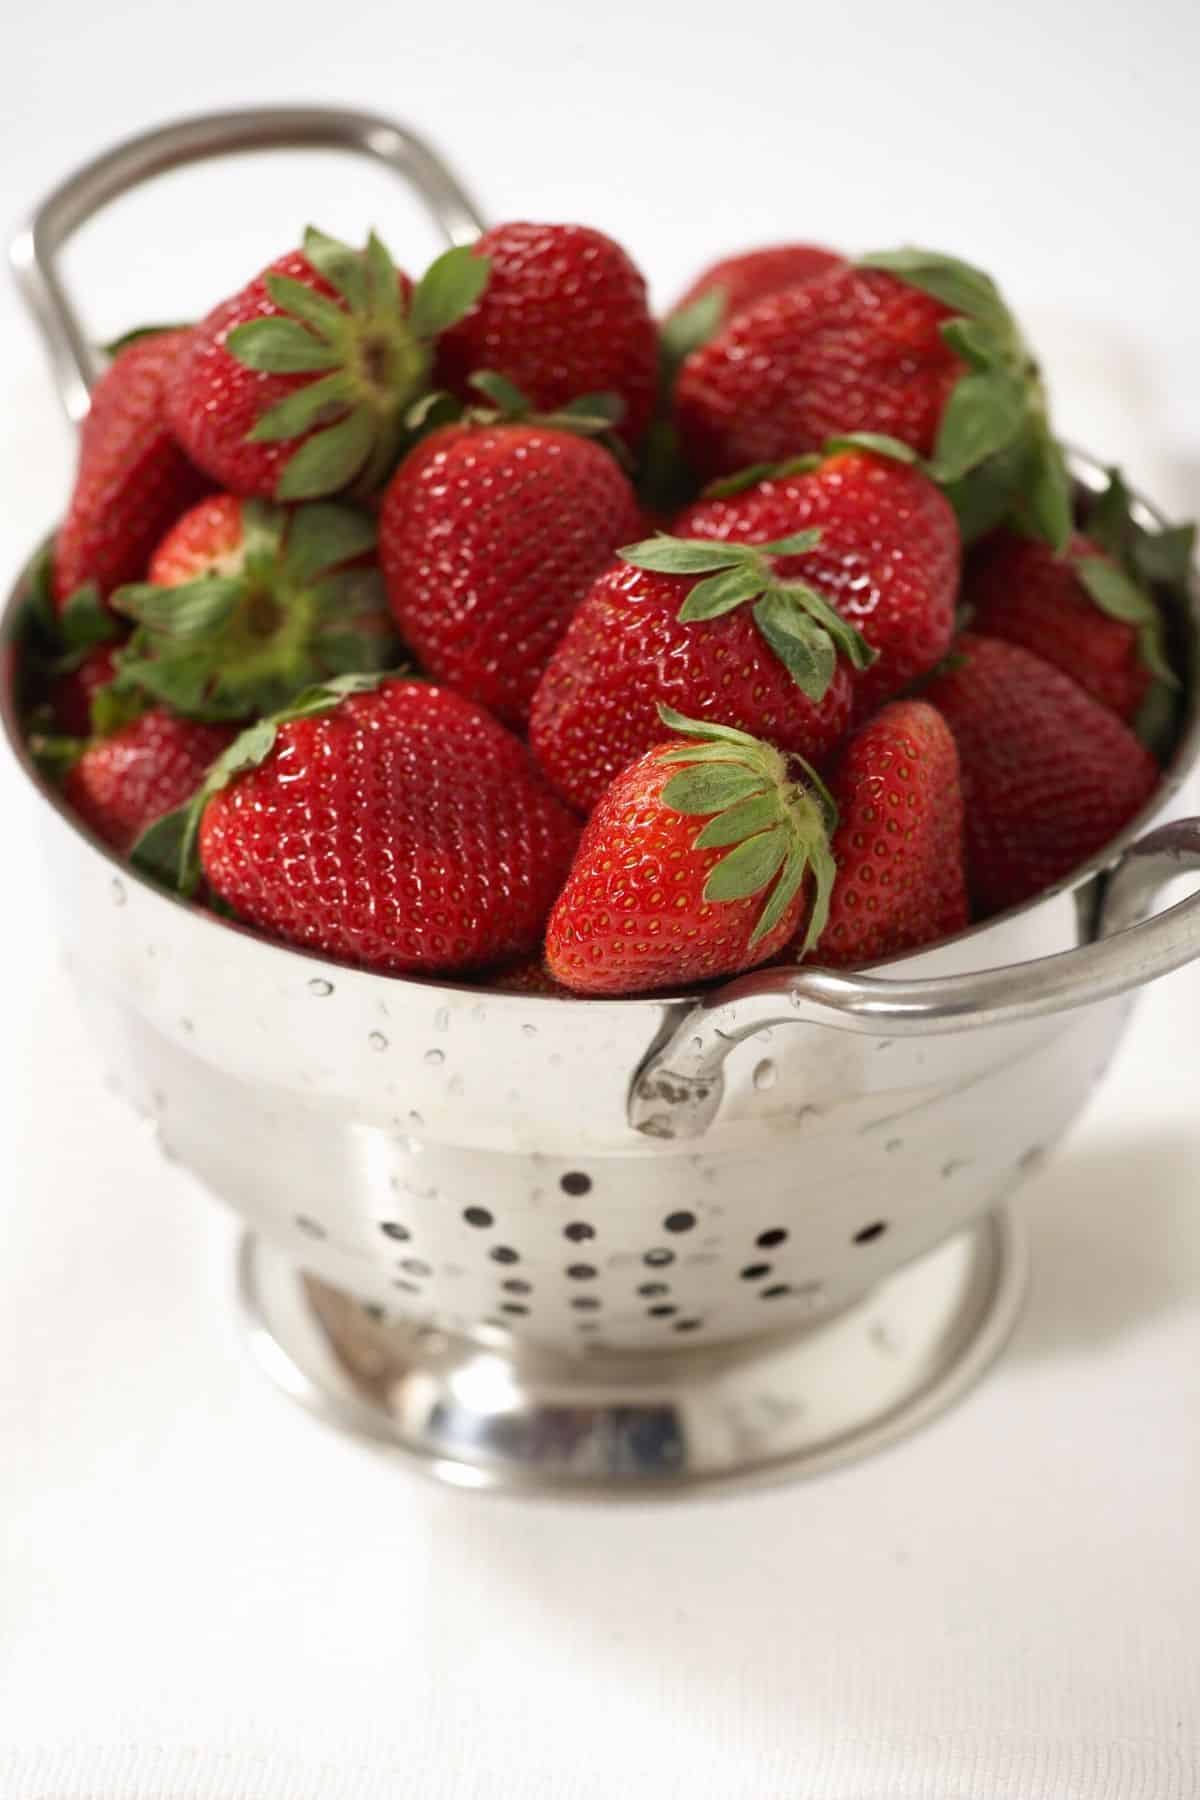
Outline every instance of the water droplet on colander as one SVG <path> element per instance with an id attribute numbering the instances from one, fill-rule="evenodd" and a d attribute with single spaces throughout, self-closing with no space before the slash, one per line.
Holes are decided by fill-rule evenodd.
<path id="1" fill-rule="evenodd" d="M 113 878 L 111 885 L 111 893 L 114 904 L 118 906 L 125 906 L 127 899 L 127 892 L 124 883 L 118 878 Z"/>
<path id="2" fill-rule="evenodd" d="M 331 982 L 323 978 L 311 978 L 307 984 L 310 992 L 316 997 L 328 997 L 333 994 L 334 988 Z"/>
<path id="3" fill-rule="evenodd" d="M 388 1039 L 384 1034 L 378 1031 L 372 1031 L 368 1037 L 368 1043 L 375 1052 L 384 1052 L 388 1047 Z"/>
<path id="4" fill-rule="evenodd" d="M 775 1062 L 769 1058 L 760 1060 L 753 1072 L 753 1086 L 758 1091 L 765 1091 L 770 1089 L 775 1085 L 777 1078 L 777 1070 Z"/>
<path id="5" fill-rule="evenodd" d="M 537 1027 L 531 1023 L 524 1023 L 521 1028 L 522 1035 L 528 1038 L 534 1038 L 537 1034 Z"/>
<path id="6" fill-rule="evenodd" d="M 431 1048 L 424 1053 L 423 1061 L 427 1066 L 436 1067 L 445 1063 L 445 1054 L 441 1049 Z"/>
<path id="7" fill-rule="evenodd" d="M 449 1008 L 443 1007 L 436 1011 L 433 1022 L 433 1029 L 438 1032 L 446 1032 L 449 1027 Z"/>
<path id="8" fill-rule="evenodd" d="M 410 1110 L 407 1116 L 409 1124 L 418 1129 L 423 1127 L 425 1122 L 423 1117 L 417 1110 Z"/>

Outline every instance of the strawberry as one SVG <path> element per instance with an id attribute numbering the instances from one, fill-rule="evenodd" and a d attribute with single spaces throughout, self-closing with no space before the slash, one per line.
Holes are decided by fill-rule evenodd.
<path id="1" fill-rule="evenodd" d="M 63 785 L 66 801 L 93 832 L 121 854 L 126 854 L 143 832 L 164 815 L 185 804 L 198 789 L 213 761 L 224 751 L 234 735 L 231 730 L 181 719 L 162 708 L 152 708 L 111 735 L 90 742 L 66 773 Z"/>
<path id="2" fill-rule="evenodd" d="M 221 493 L 205 500 L 180 519 L 152 554 L 149 581 L 117 589 L 112 608 L 135 621 L 136 630 L 117 660 L 116 694 L 143 694 L 189 716 L 212 721 L 239 720 L 278 709 L 303 689 L 336 674 L 382 668 L 395 662 L 397 651 L 378 570 L 366 565 L 377 535 L 373 520 L 345 504 L 320 502 L 289 508 Z"/>
<path id="3" fill-rule="evenodd" d="M 786 759 L 767 743 L 723 725 L 691 720 L 663 707 L 661 721 L 693 741 L 659 741 L 611 782 L 584 829 L 578 851 L 545 933 L 549 973 L 577 993 L 613 996 L 689 986 L 767 961 L 792 937 L 806 908 L 809 916 L 805 946 L 822 931 L 834 872 L 828 844 L 829 800 L 811 769 L 795 780 Z"/>
<path id="4" fill-rule="evenodd" d="M 540 955 L 529 957 L 509 965 L 491 977 L 488 983 L 489 988 L 504 992 L 556 996 L 568 995 L 570 990 L 566 988 L 549 973 Z"/>
<path id="5" fill-rule="evenodd" d="M 829 439 L 862 432 L 890 436 L 931 459 L 934 477 L 948 488 L 971 537 L 1010 514 L 1022 514 L 1029 527 L 1060 548 L 1070 531 L 1069 488 L 1061 450 L 1050 435 L 1039 374 L 1009 310 L 989 277 L 951 258 L 923 250 L 881 253 L 765 298 L 733 316 L 713 338 L 685 359 L 675 391 L 675 424 L 686 456 L 700 475 L 724 474 L 745 465 L 812 452 Z"/>
<path id="6" fill-rule="evenodd" d="M 1122 722 L 1061 671 L 1016 644 L 969 633 L 958 637 L 949 666 L 928 685 L 925 697 L 942 712 L 954 733 L 960 757 L 966 816 L 967 872 L 975 910 L 987 914 L 1018 904 L 1056 883 L 1102 850 L 1148 801 L 1160 778 L 1157 763 Z"/>
<path id="7" fill-rule="evenodd" d="M 573 853 L 579 827 L 538 776 L 521 744 L 482 709 L 447 689 L 403 679 L 344 677 L 301 698 L 292 709 L 247 730 L 220 761 L 184 819 L 166 820 L 137 847 L 140 866 L 190 887 L 196 879 L 196 852 L 212 890 L 241 918 L 273 936 L 375 969 L 394 972 L 454 973 L 533 953 Z"/>
<path id="8" fill-rule="evenodd" d="M 657 332 L 648 308 L 644 279 L 622 248 L 603 233 L 583 226 L 514 222 L 493 227 L 472 248 L 490 264 L 490 276 L 480 299 L 438 342 L 438 373 L 441 383 L 456 394 L 466 395 L 473 371 L 497 371 L 516 385 L 540 411 L 553 411 L 581 396 L 612 392 L 624 403 L 621 434 L 633 446 L 643 437 L 654 407 L 658 372 Z"/>
<path id="9" fill-rule="evenodd" d="M 1129 723 L 1136 719 L 1154 675 L 1176 684 L 1163 650 L 1161 621 L 1153 598 L 1082 534 L 1074 534 L 1064 556 L 1056 558 L 1044 543 L 1000 532 L 980 546 L 969 565 L 966 597 L 972 608 L 972 627 L 984 635 L 1017 643 L 1064 671 L 1097 700 Z"/>
<path id="10" fill-rule="evenodd" d="M 955 741 L 943 718 L 926 701 L 906 700 L 886 706 L 850 740 L 829 783 L 840 819 L 831 846 L 837 870 L 826 927 L 813 953 L 814 961 L 833 966 L 862 965 L 920 947 L 964 929 L 969 921 L 964 861 L 964 811 Z"/>
<path id="11" fill-rule="evenodd" d="M 614 775 L 657 742 L 660 703 L 689 717 L 714 718 L 767 738 L 781 750 L 820 760 L 832 750 L 848 728 L 853 695 L 850 670 L 868 667 L 872 654 L 856 630 L 840 616 L 816 586 L 796 578 L 822 533 L 816 529 L 756 546 L 659 537 L 626 548 L 581 601 L 538 686 L 531 715 L 530 740 L 538 762 L 560 793 L 578 810 L 589 811 Z"/>
<path id="12" fill-rule="evenodd" d="M 120 351 L 96 387 L 80 435 L 79 466 L 71 501 L 55 543 L 52 596 L 60 612 L 77 589 L 91 584 L 102 599 L 115 587 L 141 575 L 153 546 L 173 519 L 199 498 L 206 484 L 170 434 L 165 417 L 165 386 L 188 343 L 187 331 L 171 330 L 139 338 Z"/>
<path id="13" fill-rule="evenodd" d="M 577 602 L 620 545 L 638 535 L 641 513 L 629 482 L 606 449 L 566 430 L 503 420 L 486 424 L 449 425 L 433 432 L 404 460 L 385 493 L 380 519 L 380 556 L 391 608 L 405 640 L 429 671 L 515 727 L 525 725 L 538 679 Z"/>
<path id="14" fill-rule="evenodd" d="M 877 661 L 855 680 L 855 711 L 859 718 L 930 670 L 945 653 L 951 639 L 960 571 L 960 536 L 952 509 L 926 475 L 894 457 L 848 448 L 822 458 L 801 458 L 742 491 L 732 483 L 678 516 L 673 528 L 678 537 L 760 543 L 819 526 L 820 541 L 801 561 L 780 563 L 780 575 L 802 574 L 829 599 L 877 653 Z"/>
<path id="15" fill-rule="evenodd" d="M 843 257 L 831 251 L 805 243 L 787 243 L 733 255 L 710 265 L 695 279 L 668 315 L 673 320 L 686 313 L 698 318 L 700 302 L 708 302 L 703 316 L 708 324 L 706 335 L 765 297 L 805 283 L 845 265 Z"/>
<path id="16" fill-rule="evenodd" d="M 115 645 L 101 644 L 85 653 L 75 667 L 67 670 L 53 679 L 47 696 L 54 726 L 57 731 L 73 739 L 88 739 L 94 730 L 93 707 L 96 698 L 110 686 L 117 672 Z"/>
<path id="17" fill-rule="evenodd" d="M 366 491 L 383 484 L 402 446 L 408 407 L 428 388 L 435 336 L 474 301 L 487 279 L 487 263 L 463 249 L 451 249 L 436 260 L 414 291 L 374 233 L 360 253 L 310 228 L 302 249 L 283 256 L 194 328 L 169 384 L 168 411 L 173 430 L 194 461 L 224 488 L 251 497 L 297 500 L 323 497 L 356 484 Z"/>

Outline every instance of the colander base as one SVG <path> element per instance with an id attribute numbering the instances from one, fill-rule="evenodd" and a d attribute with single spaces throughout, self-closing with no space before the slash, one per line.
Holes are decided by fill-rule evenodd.
<path id="1" fill-rule="evenodd" d="M 699 1349 L 567 1358 L 538 1347 L 489 1345 L 423 1325 L 380 1319 L 378 1310 L 307 1275 L 276 1245 L 247 1234 L 240 1252 L 240 1298 L 252 1352 L 265 1371 L 296 1400 L 339 1428 L 387 1445 L 441 1481 L 462 1487 L 603 1497 L 681 1494 L 706 1485 L 750 1483 L 818 1473 L 888 1444 L 912 1431 L 963 1394 L 1002 1348 L 1021 1306 L 1027 1267 L 1025 1232 L 1007 1207 L 988 1215 L 893 1275 L 848 1310 L 805 1329 Z"/>

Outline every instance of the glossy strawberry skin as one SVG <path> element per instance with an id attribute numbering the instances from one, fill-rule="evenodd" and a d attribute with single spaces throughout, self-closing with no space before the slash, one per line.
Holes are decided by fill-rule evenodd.
<path id="1" fill-rule="evenodd" d="M 931 705 L 911 699 L 886 706 L 848 742 L 830 782 L 840 817 L 831 847 L 838 867 L 828 922 L 811 960 L 830 966 L 863 965 L 915 949 L 966 928 L 969 918 L 964 859 L 964 810 L 956 745 L 948 725 Z"/>
<path id="2" fill-rule="evenodd" d="M 109 737 L 93 741 L 69 770 L 64 782 L 64 795 L 69 805 L 97 835 L 121 854 L 126 854 L 147 827 L 164 814 L 186 803 L 199 787 L 211 764 L 233 738 L 232 730 L 184 720 L 162 708 L 153 708 Z"/>
<path id="3" fill-rule="evenodd" d="M 1059 670 L 1017 645 L 970 633 L 957 638 L 951 666 L 931 682 L 924 696 L 946 717 L 958 745 L 965 805 L 968 878 L 975 910 L 985 915 L 1021 903 L 1056 883 L 1102 850 L 1150 799 L 1160 777 L 1156 762 L 1125 725 Z"/>
<path id="4" fill-rule="evenodd" d="M 535 772 L 522 745 L 483 710 L 447 689 L 410 681 L 395 680 L 343 700 L 332 710 L 283 724 L 264 763 L 238 776 L 208 801 L 200 828 L 200 855 L 210 885 L 242 918 L 273 936 L 381 971 L 447 973 L 481 967 L 532 952 L 573 855 L 578 827 Z"/>
<path id="5" fill-rule="evenodd" d="M 1079 558 L 1099 557 L 1102 553 L 1083 536 L 1075 534 L 1064 557 L 1056 557 L 1045 543 L 1002 532 L 979 546 L 969 561 L 964 595 L 972 608 L 972 626 L 978 633 L 1018 644 L 1062 670 L 1103 705 L 1127 722 L 1133 721 L 1149 689 L 1151 676 L 1140 656 L 1135 627 L 1103 613 L 1088 594 L 1073 564 Z"/>
<path id="6" fill-rule="evenodd" d="M 557 790 L 580 812 L 588 812 L 614 777 L 661 738 L 659 702 L 688 717 L 732 725 L 817 763 L 826 757 L 848 729 L 853 696 L 851 674 L 840 658 L 824 700 L 811 703 L 762 639 L 746 606 L 704 622 L 680 623 L 677 616 L 695 578 L 652 573 L 618 562 L 598 578 L 576 611 L 538 686 L 531 715 L 530 742 L 538 762 Z"/>
<path id="7" fill-rule="evenodd" d="M 48 698 L 56 730 L 71 738 L 84 739 L 92 734 L 91 708 L 94 697 L 112 681 L 116 672 L 114 661 L 117 646 L 107 644 L 96 647 L 86 655 L 76 668 L 55 678 L 50 687 Z"/>
<path id="8" fill-rule="evenodd" d="M 952 316 L 948 308 L 887 272 L 846 266 L 805 284 L 769 296 L 732 318 L 711 340 L 686 358 L 675 391 L 675 423 L 687 458 L 699 475 L 712 476 L 818 449 L 831 437 L 862 431 L 891 435 L 925 456 L 931 453 L 947 398 L 963 367 L 943 340 L 938 327 Z"/>
<path id="9" fill-rule="evenodd" d="M 861 719 L 939 662 L 951 641 L 961 565 L 961 540 L 953 511 L 938 489 L 917 469 L 886 457 L 853 451 L 836 453 L 811 472 L 766 481 L 733 497 L 698 501 L 673 523 L 675 536 L 764 543 L 815 525 L 823 538 L 811 553 L 778 562 L 780 574 L 809 581 L 856 627 L 879 656 L 877 662 L 855 677 L 855 717 Z"/>
<path id="10" fill-rule="evenodd" d="M 179 587 L 209 573 L 236 573 L 240 568 L 244 536 L 240 498 L 229 494 L 215 494 L 202 501 L 180 518 L 156 547 L 149 563 L 147 580 L 155 586 Z"/>
<path id="11" fill-rule="evenodd" d="M 644 279 L 623 249 L 604 234 L 584 226 L 515 222 L 492 227 L 473 248 L 492 262 L 488 285 L 475 307 L 440 337 L 437 367 L 440 383 L 457 394 L 470 395 L 469 375 L 478 369 L 499 372 L 516 385 L 539 411 L 550 411 L 584 394 L 615 392 L 626 404 L 620 432 L 631 445 L 642 438 L 654 409 L 658 377 L 657 333 L 648 306 Z"/>
<path id="12" fill-rule="evenodd" d="M 844 265 L 844 259 L 836 253 L 810 244 L 797 243 L 771 246 L 725 258 L 705 269 L 689 287 L 672 309 L 673 313 L 681 312 L 715 290 L 720 289 L 724 298 L 723 324 L 767 296 L 810 281 Z"/>
<path id="13" fill-rule="evenodd" d="M 640 536 L 640 512 L 630 484 L 611 455 L 595 443 L 570 433 L 519 424 L 448 426 L 432 434 L 407 457 L 387 488 L 380 517 L 380 558 L 392 610 L 401 634 L 425 668 L 514 727 L 526 724 L 536 684 L 577 603 L 618 547 Z"/>
<path id="14" fill-rule="evenodd" d="M 778 923 L 751 948 L 749 941 L 764 908 L 762 893 L 729 902 L 706 902 L 702 890 L 712 869 L 727 854 L 727 848 L 697 849 L 692 846 L 701 820 L 669 809 L 660 795 L 676 769 L 659 761 L 660 753 L 679 749 L 679 740 L 658 741 L 609 785 L 585 826 L 573 866 L 553 910 L 546 932 L 546 960 L 551 976 L 575 992 L 599 996 L 619 996 L 689 986 L 769 961 L 793 935 L 808 904 L 806 887 L 799 889 Z"/>
<path id="15" fill-rule="evenodd" d="M 172 436 L 166 420 L 166 386 L 187 347 L 189 332 L 169 331 L 136 341 L 121 351 L 97 385 L 81 431 L 79 467 L 70 506 L 56 540 L 52 592 L 59 608 L 82 584 L 95 581 L 103 597 L 123 583 L 141 577 L 152 548 L 171 522 L 200 496 L 207 484 Z"/>
<path id="16" fill-rule="evenodd" d="M 234 329 L 253 320 L 287 317 L 267 291 L 266 277 L 280 274 L 345 307 L 341 297 L 300 250 L 282 255 L 238 293 L 220 304 L 192 330 L 188 346 L 175 367 L 168 387 L 167 406 L 171 427 L 193 461 L 221 487 L 241 496 L 271 498 L 285 464 L 314 433 L 274 442 L 247 442 L 248 436 L 261 417 L 290 394 L 320 378 L 315 373 L 268 373 L 248 368 L 227 349 L 226 340 Z M 399 278 L 401 294 L 407 297 L 412 286 L 403 274 Z"/>

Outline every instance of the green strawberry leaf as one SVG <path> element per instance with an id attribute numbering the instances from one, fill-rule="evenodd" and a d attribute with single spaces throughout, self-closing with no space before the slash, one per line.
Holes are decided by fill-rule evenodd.
<path id="1" fill-rule="evenodd" d="M 501 373 L 485 369 L 474 371 L 468 378 L 468 384 L 486 397 L 503 419 L 519 419 L 528 415 L 532 409 L 531 402 L 522 390 Z"/>
<path id="2" fill-rule="evenodd" d="M 695 720 L 658 701 L 657 709 L 661 722 L 672 730 L 715 744 L 723 744 L 762 750 L 762 741 L 740 729 L 709 720 Z M 693 752 L 683 749 L 678 754 L 681 759 L 685 759 Z M 672 760 L 676 753 L 671 753 L 661 760 Z"/>
<path id="3" fill-rule="evenodd" d="M 565 420 L 578 420 L 590 426 L 598 422 L 610 428 L 619 425 L 624 418 L 627 408 L 624 398 L 615 392 L 599 391 L 578 396 L 555 410 L 554 417 Z"/>
<path id="4" fill-rule="evenodd" d="M 288 530 L 284 558 L 286 569 L 296 584 L 307 583 L 323 573 L 355 559 L 372 550 L 377 542 L 377 528 L 370 516 L 345 505 L 328 502 L 315 502 L 298 508 L 292 516 Z"/>
<path id="5" fill-rule="evenodd" d="M 1152 680 L 1133 723 L 1135 734 L 1147 749 L 1160 760 L 1164 760 L 1175 742 L 1179 710 L 1177 682 L 1168 683 L 1160 680 Z"/>
<path id="6" fill-rule="evenodd" d="M 859 450 L 873 453 L 907 465 L 919 463 L 920 459 L 917 453 L 911 446 L 888 434 L 862 431 L 843 434 L 828 439 L 823 446 L 822 458 L 847 450 Z M 816 458 L 814 466 L 819 465 L 821 458 Z"/>
<path id="7" fill-rule="evenodd" d="M 429 267 L 414 291 L 409 312 L 410 327 L 418 339 L 431 339 L 461 319 L 480 300 L 490 276 L 491 266 L 488 257 L 476 255 L 469 246 L 456 246 L 442 253 Z"/>
<path id="8" fill-rule="evenodd" d="M 398 271 L 389 251 L 373 229 L 369 234 L 364 255 L 366 269 L 370 312 L 375 316 L 399 320 L 403 317 L 404 309 Z"/>
<path id="9" fill-rule="evenodd" d="M 1134 558 L 1139 572 L 1145 580 L 1176 590 L 1186 590 L 1195 551 L 1196 524 L 1189 523 L 1152 532 L 1143 529 L 1134 547 Z"/>
<path id="10" fill-rule="evenodd" d="M 668 386 L 684 360 L 713 336 L 723 322 L 727 301 L 726 291 L 718 285 L 665 319 L 660 328 L 660 355 Z"/>
<path id="11" fill-rule="evenodd" d="M 815 454 L 807 454 L 780 461 L 751 464 L 730 475 L 716 479 L 703 488 L 701 497 L 705 499 L 735 497 L 767 480 L 781 480 L 793 475 L 811 472 L 820 466 L 822 458 Z M 838 441 L 849 443 L 850 439 Z"/>
<path id="12" fill-rule="evenodd" d="M 814 899 L 799 953 L 802 958 L 820 939 L 827 925 L 831 901 L 837 876 L 837 865 L 827 839 L 817 837 L 812 843 L 809 854 L 809 862 L 814 884 Z M 837 823 L 835 819 L 830 826 L 831 832 Z"/>
<path id="13" fill-rule="evenodd" d="M 773 877 L 786 859 L 789 847 L 787 834 L 778 822 L 774 827 L 740 842 L 710 871 L 703 889 L 703 898 L 708 901 L 724 903 L 747 898 L 760 891 Z"/>
<path id="14" fill-rule="evenodd" d="M 119 635 L 117 623 L 101 598 L 99 587 L 95 582 L 87 582 L 73 592 L 57 615 L 56 631 L 64 646 L 71 651 L 86 651 L 113 640 Z"/>
<path id="15" fill-rule="evenodd" d="M 1005 450 L 993 456 L 955 481 L 944 485 L 942 490 L 955 512 L 964 544 L 970 545 L 997 527 L 1013 513 L 1026 480 L 1028 445 L 1024 438 L 1020 438 Z"/>
<path id="16" fill-rule="evenodd" d="M 304 233 L 303 248 L 307 260 L 346 301 L 353 312 L 364 313 L 369 310 L 369 287 L 364 256 L 344 243 L 325 234 L 311 226 Z"/>
<path id="17" fill-rule="evenodd" d="M 700 581 L 692 588 L 677 615 L 680 622 L 696 622 L 717 618 L 759 595 L 769 583 L 770 578 L 763 566 L 756 561 L 738 563 Z"/>
<path id="18" fill-rule="evenodd" d="M 828 632 L 815 623 L 792 599 L 777 588 L 772 588 L 754 605 L 753 614 L 757 629 L 806 697 L 815 704 L 823 699 L 832 681 L 836 665 L 836 651 Z"/>
<path id="19" fill-rule="evenodd" d="M 349 486 L 367 462 L 377 441 L 376 420 L 370 407 L 363 405 L 357 407 L 340 422 L 322 429 L 302 443 L 286 464 L 277 485 L 276 493 L 279 500 L 294 501 L 320 498 Z"/>
<path id="20" fill-rule="evenodd" d="M 896 250 L 873 253 L 860 259 L 858 266 L 885 270 L 940 301 L 954 312 L 987 325 L 1002 337 L 1011 337 L 1015 332 L 1012 316 L 992 278 L 984 272 L 958 259 L 938 252 L 916 247 L 905 247 Z"/>
<path id="21" fill-rule="evenodd" d="M 738 842 L 770 826 L 779 816 L 778 794 L 772 789 L 763 789 L 762 780 L 747 772 L 747 781 L 757 781 L 757 785 L 740 798 L 733 797 L 723 803 L 723 810 L 710 809 L 717 813 L 701 831 L 694 841 L 695 848 L 714 848 Z M 673 783 L 663 790 L 663 798 L 678 811 L 703 810 L 699 808 L 691 809 L 678 805 L 669 793 Z"/>
<path id="22" fill-rule="evenodd" d="M 90 721 L 94 737 L 108 737 L 140 717 L 150 704 L 150 697 L 132 685 L 127 687 L 123 681 L 118 658 L 118 673 L 113 681 L 100 688 L 93 694 L 90 705 Z"/>
<path id="23" fill-rule="evenodd" d="M 878 652 L 870 646 L 855 626 L 836 611 L 823 595 L 807 584 L 799 581 L 778 583 L 778 590 L 789 602 L 798 607 L 827 632 L 839 652 L 860 672 L 870 668 L 878 659 Z"/>
<path id="24" fill-rule="evenodd" d="M 344 354 L 338 347 L 317 337 L 304 325 L 295 320 L 278 317 L 267 317 L 249 321 L 234 328 L 225 340 L 229 352 L 246 367 L 260 372 L 281 373 L 313 372 L 341 368 Z"/>
<path id="25" fill-rule="evenodd" d="M 804 554 L 816 547 L 821 541 L 822 533 L 819 527 L 805 529 L 782 538 L 766 542 L 757 548 L 769 555 L 785 557 Z"/>
<path id="26" fill-rule="evenodd" d="M 949 347 L 964 361 L 977 371 L 985 372 L 996 367 L 1006 367 L 1012 351 L 1011 333 L 1001 332 L 993 325 L 976 318 L 960 317 L 945 322 L 940 328 L 940 334 Z"/>
<path id="27" fill-rule="evenodd" d="M 132 328 L 102 346 L 103 352 L 109 359 L 114 360 L 126 349 L 135 344 L 153 337 L 189 329 L 191 322 L 176 322 L 164 324 L 150 324 Z"/>
<path id="28" fill-rule="evenodd" d="M 282 310 L 309 327 L 328 342 L 339 342 L 344 338 L 347 324 L 346 312 L 338 303 L 295 278 L 269 273 L 265 278 L 265 286 L 269 296 Z"/>
<path id="29" fill-rule="evenodd" d="M 418 398 L 404 413 L 403 422 L 406 429 L 412 432 L 423 433 L 430 432 L 445 424 L 457 422 L 463 415 L 463 402 L 444 390 L 431 390 Z"/>
<path id="30" fill-rule="evenodd" d="M 1178 688 L 1180 684 L 1167 658 L 1161 617 L 1153 598 L 1116 564 L 1105 557 L 1080 557 L 1074 563 L 1076 573 L 1094 603 L 1104 614 L 1136 627 L 1139 657 L 1161 686 Z"/>
<path id="31" fill-rule="evenodd" d="M 354 390 L 345 370 L 339 370 L 293 391 L 261 415 L 247 435 L 248 442 L 278 442 L 295 438 L 345 415 L 352 402 Z"/>
<path id="32" fill-rule="evenodd" d="M 120 613 L 168 639 L 185 640 L 213 631 L 228 620 L 242 595 L 244 584 L 242 578 L 204 575 L 191 582 L 175 587 L 162 587 L 147 583 L 127 584 L 112 595 L 112 605 Z"/>
<path id="33" fill-rule="evenodd" d="M 762 792 L 764 778 L 762 773 L 728 760 L 721 762 L 701 762 L 687 768 L 671 778 L 664 786 L 661 797 L 672 810 L 685 814 L 708 815 L 719 813 L 750 796 Z"/>
<path id="34" fill-rule="evenodd" d="M 684 540 L 662 535 L 620 548 L 616 553 L 623 561 L 646 571 L 682 575 L 713 572 L 742 565 L 754 557 L 755 552 L 747 546 L 704 540 Z"/>
<path id="35" fill-rule="evenodd" d="M 965 375 L 952 390 L 941 420 L 930 473 L 938 483 L 954 483 L 991 456 L 1009 448 L 1020 435 L 1026 420 L 1026 393 L 1020 381 L 1003 370 Z"/>
<path id="36" fill-rule="evenodd" d="M 1057 555 L 1066 549 L 1072 535 L 1073 519 L 1070 479 L 1063 451 L 1042 421 L 1034 430 L 1031 456 L 1026 468 L 1027 502 L 1030 522 L 1036 534 L 1047 542 Z"/>

